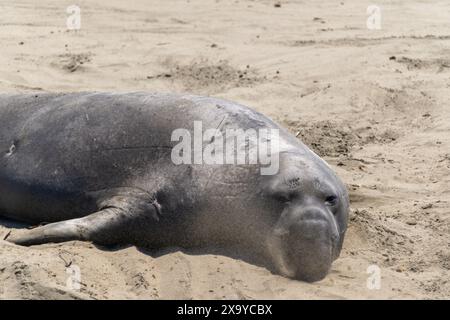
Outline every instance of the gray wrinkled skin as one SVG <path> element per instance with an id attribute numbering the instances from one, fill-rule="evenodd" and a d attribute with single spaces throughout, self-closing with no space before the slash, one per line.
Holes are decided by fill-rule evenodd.
<path id="1" fill-rule="evenodd" d="M 104 245 L 117 244 L 131 244 L 152 248 L 171 246 L 187 247 L 228 246 L 246 250 L 263 259 L 266 266 L 283 275 L 301 280 L 316 281 L 325 277 L 341 249 L 347 224 L 349 202 L 346 189 L 326 163 L 290 134 L 266 117 L 244 106 L 218 99 L 186 95 L 135 93 L 74 93 L 70 94 L 38 94 L 0 95 L 0 214 L 6 217 L 33 224 L 46 224 L 30 230 L 16 230 L 6 239 L 17 244 L 28 245 L 75 240 L 85 240 Z M 175 165 L 171 160 L 171 149 L 179 142 L 170 140 L 174 129 L 185 128 L 192 132 L 194 121 L 203 121 L 203 130 L 214 128 L 223 132 L 228 128 L 279 128 L 281 137 L 286 147 L 280 154 L 280 169 L 278 175 L 262 176 L 258 165 Z"/>

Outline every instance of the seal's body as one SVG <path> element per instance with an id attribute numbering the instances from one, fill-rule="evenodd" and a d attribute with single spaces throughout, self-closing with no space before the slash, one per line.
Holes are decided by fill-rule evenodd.
<path id="1" fill-rule="evenodd" d="M 25 245 L 74 240 L 86 240 L 101 244 L 126 243 L 155 248 L 166 246 L 238 245 L 268 256 L 280 272 L 288 276 L 311 281 L 325 277 L 332 262 L 339 254 L 347 224 L 348 198 L 345 188 L 326 163 L 290 134 L 266 117 L 246 107 L 219 99 L 185 95 L 134 93 L 121 94 L 103 93 L 75 93 L 71 94 L 44 94 L 0 95 L 0 215 L 35 224 L 51 223 L 31 230 L 14 232 L 7 240 Z M 207 164 L 198 162 L 177 164 L 173 157 L 174 146 L 173 133 L 182 128 L 191 133 L 198 122 L 203 124 L 202 130 L 213 129 L 220 133 L 230 129 L 278 129 L 282 146 L 279 152 L 279 170 L 274 175 L 262 175 L 258 164 Z"/>

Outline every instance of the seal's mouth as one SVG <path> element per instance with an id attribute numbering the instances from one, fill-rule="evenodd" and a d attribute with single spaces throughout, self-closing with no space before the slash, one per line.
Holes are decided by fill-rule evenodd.
<path id="1" fill-rule="evenodd" d="M 310 282 L 318 281 L 324 278 L 330 270 L 332 262 L 337 258 L 337 249 L 338 239 L 331 234 L 328 222 L 323 220 L 309 220 L 305 220 L 287 229 L 275 229 L 268 243 L 269 252 L 277 269 L 282 275 L 299 280 Z"/>

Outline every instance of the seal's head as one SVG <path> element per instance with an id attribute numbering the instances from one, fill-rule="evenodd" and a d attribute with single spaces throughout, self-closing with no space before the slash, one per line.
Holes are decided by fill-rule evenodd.
<path id="1" fill-rule="evenodd" d="M 304 154 L 285 152 L 280 154 L 280 166 L 278 174 L 266 178 L 264 185 L 264 193 L 268 207 L 273 214 L 275 223 L 267 242 L 270 256 L 279 272 L 288 277 L 311 282 L 323 279 L 329 271 L 331 264 L 339 255 L 347 226 L 349 204 L 347 191 L 343 184 L 324 161 L 312 152 L 308 151 Z"/>

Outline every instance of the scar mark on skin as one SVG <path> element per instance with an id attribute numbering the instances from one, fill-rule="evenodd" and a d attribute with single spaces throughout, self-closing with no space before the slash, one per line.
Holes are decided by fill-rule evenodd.
<path id="1" fill-rule="evenodd" d="M 17 143 L 13 142 L 9 149 L 9 151 L 4 155 L 7 157 L 11 156 L 16 150 L 16 144 Z"/>
<path id="2" fill-rule="evenodd" d="M 210 143 L 213 143 L 215 140 L 215 136 L 219 134 L 219 131 L 220 133 L 222 129 L 225 121 L 228 117 L 228 115 L 225 115 L 216 128 L 216 131 L 214 136 L 212 136 L 211 140 L 210 138 Z"/>
<path id="3" fill-rule="evenodd" d="M 152 201 L 151 205 L 152 204 L 155 209 L 155 212 L 158 220 L 160 220 L 161 216 L 162 216 L 161 209 L 161 205 L 156 198 Z"/>

